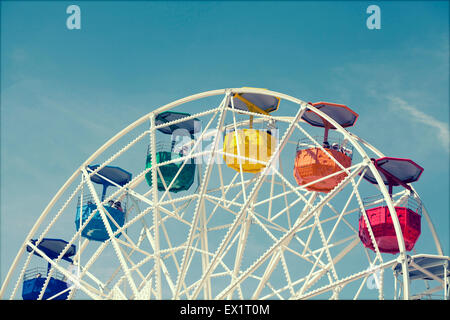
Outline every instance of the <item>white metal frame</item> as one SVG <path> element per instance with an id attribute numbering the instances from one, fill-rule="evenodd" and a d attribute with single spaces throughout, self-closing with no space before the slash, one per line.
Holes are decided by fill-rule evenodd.
<path id="1" fill-rule="evenodd" d="M 357 233 L 346 218 L 360 210 L 368 223 L 359 189 L 362 180 L 361 173 L 370 170 L 378 182 L 378 187 L 391 214 L 400 252 L 395 259 L 384 261 L 369 226 L 369 233 L 375 246 L 375 256 L 373 260 L 365 248 L 367 262 L 381 272 L 378 298 L 384 299 L 383 271 L 399 262 L 404 270 L 408 270 L 407 256 L 399 222 L 391 199 L 381 177 L 367 154 L 367 149 L 379 157 L 385 156 L 364 140 L 349 132 L 321 111 L 301 100 L 278 92 L 251 88 L 236 88 L 207 91 L 178 100 L 148 113 L 118 133 L 102 146 L 77 169 L 50 201 L 27 236 L 9 270 L 0 291 L 0 298 L 16 298 L 26 269 L 30 266 L 32 252 L 25 256 L 27 246 L 31 247 L 53 266 L 40 294 L 41 299 L 53 271 L 57 270 L 73 283 L 69 298 L 73 298 L 78 289 L 92 299 L 219 299 L 269 299 L 276 298 L 307 299 L 331 292 L 331 299 L 339 298 L 341 290 L 350 283 L 362 280 L 353 298 L 359 297 L 367 280 L 375 269 L 362 269 L 356 273 L 341 275 L 336 267 L 339 262 L 361 246 Z M 222 167 L 213 161 L 208 162 L 202 172 L 198 190 L 188 195 L 172 196 L 167 190 L 161 194 L 157 191 L 157 179 L 161 174 L 160 167 L 175 161 L 187 161 L 193 157 L 225 155 L 224 151 L 219 148 L 219 136 L 228 125 L 236 129 L 248 122 L 236 122 L 236 113 L 253 116 L 254 122 L 274 120 L 287 126 L 263 171 L 246 180 L 241 161 L 249 159 L 243 155 L 228 155 L 238 158 L 242 169 L 230 179 L 224 176 Z M 199 99 L 224 95 L 219 106 L 193 115 L 188 118 L 211 117 L 189 154 L 179 159 L 153 165 L 136 176 L 125 186 L 117 186 L 117 190 L 101 202 L 89 177 L 111 163 L 144 138 L 148 138 L 152 158 L 156 159 L 156 130 L 164 125 L 155 126 L 155 115 Z M 334 174 L 346 173 L 347 177 L 328 194 L 309 192 L 302 186 L 293 185 L 283 172 L 282 165 L 278 168 L 273 165 L 278 157 L 297 134 L 305 136 L 322 151 L 323 146 L 310 135 L 301 117 L 307 109 L 314 111 L 334 126 L 339 134 L 351 144 L 362 160 L 347 169 L 333 159 L 342 170 Z M 91 242 L 81 237 L 82 230 L 90 220 L 84 222 L 70 240 L 66 248 L 57 259 L 51 260 L 29 241 L 34 238 L 41 239 L 47 236 L 55 222 L 65 214 L 69 205 L 85 188 L 92 195 L 110 237 L 107 241 L 97 244 L 94 254 L 82 255 Z M 293 117 L 279 117 L 249 112 L 228 107 L 232 94 L 245 92 L 273 95 L 299 106 Z M 110 199 L 127 197 L 130 201 L 133 213 L 122 227 L 113 232 L 106 220 L 110 214 L 103 207 Z M 119 264 L 107 282 L 89 270 L 109 245 L 113 248 Z M 266 250 L 246 267 L 242 265 L 253 224 L 269 239 L 264 245 Z M 93 171 L 85 169 L 120 139 L 147 122 L 150 126 Z M 78 270 L 78 277 L 73 276 L 61 263 L 62 257 L 73 243 L 78 243 L 78 251 L 74 261 Z M 171 237 L 177 230 L 166 229 L 171 220 L 189 228 L 184 242 L 172 246 Z M 50 212 L 56 212 L 54 206 L 71 186 L 74 190 L 41 233 L 36 234 Z M 198 143 L 212 134 L 206 130 L 212 126 L 216 120 L 212 149 L 208 151 L 197 150 Z M 333 207 L 333 201 L 345 187 L 353 190 L 340 211 Z M 295 265 L 288 256 L 308 263 L 312 266 L 300 277 L 291 273 Z M 438 255 L 444 255 L 429 214 L 424 209 L 423 214 L 433 237 Z M 229 223 L 210 227 L 209 223 L 217 218 L 219 210 L 235 217 Z M 148 192 L 140 193 L 135 190 L 145 179 L 147 172 L 151 172 L 152 186 Z M 409 278 L 408 272 L 403 272 L 403 299 L 410 299 Z M 215 248 L 211 248 L 211 233 L 227 230 Z M 356 232 L 350 236 L 337 240 L 332 240 L 344 226 Z M 278 288 L 271 281 L 271 277 L 280 272 L 286 284 Z M 271 191 L 262 200 L 258 198 L 260 189 L 268 183 Z M 137 240 L 124 231 L 139 225 L 140 230 Z M 256 282 L 250 294 L 244 292 L 242 285 L 250 280 Z M 220 181 L 220 187 L 207 189 L 212 175 Z M 310 247 L 316 232 L 322 244 L 320 248 Z M 274 202 L 283 200 L 284 208 L 275 213 Z M 268 204 L 267 216 L 258 212 L 258 208 Z M 222 287 L 218 293 L 214 285 L 221 278 Z M 328 234 L 325 225 L 334 221 L 334 225 Z M 228 112 L 233 118 L 232 123 L 225 123 Z M 138 262 L 132 256 L 138 253 L 144 256 Z M 274 194 L 275 186 L 281 186 L 284 191 Z M 322 214 L 324 208 L 334 215 L 326 217 Z M 193 202 L 192 218 L 186 210 Z M 336 255 L 330 252 L 345 244 Z M 354 198 L 358 206 L 348 209 Z M 296 195 L 296 200 L 288 202 L 289 195 Z M 301 253 L 290 246 L 302 246 Z M 144 217 L 152 217 L 150 227 Z M 215 206 L 207 213 L 206 204 Z M 306 232 L 309 236 L 302 238 L 299 232 Z M 17 276 L 15 284 L 10 283 L 13 277 Z M 128 293 L 120 286 L 132 289 Z M 285 224 L 277 222 L 286 217 Z M 234 196 L 229 193 L 241 189 Z M 194 261 L 200 257 L 199 267 Z M 326 278 L 326 283 L 315 286 Z M 115 238 L 120 233 L 124 236 Z"/>

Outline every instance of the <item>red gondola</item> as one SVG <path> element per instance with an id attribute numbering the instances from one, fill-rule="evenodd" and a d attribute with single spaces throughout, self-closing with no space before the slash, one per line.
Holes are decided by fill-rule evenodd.
<path id="1" fill-rule="evenodd" d="M 373 161 L 385 184 L 389 186 L 389 193 L 392 197 L 392 190 L 394 186 L 402 186 L 411 191 L 411 187 L 407 184 L 418 180 L 424 169 L 410 159 L 404 159 L 388 157 L 384 157 Z M 378 205 L 366 210 L 366 214 L 376 242 L 380 252 L 395 254 L 399 252 L 398 242 L 390 212 L 387 206 Z M 399 221 L 406 249 L 408 251 L 412 250 L 420 235 L 421 231 L 421 210 L 422 206 L 419 200 L 410 195 L 404 205 L 394 207 Z M 371 239 L 368 226 L 362 214 L 359 219 L 359 236 L 362 242 L 365 247 L 375 251 L 375 247 Z M 375 177 L 370 171 L 364 174 L 365 179 L 374 184 L 377 184 Z M 372 199 L 372 202 L 377 203 L 376 199 Z"/>

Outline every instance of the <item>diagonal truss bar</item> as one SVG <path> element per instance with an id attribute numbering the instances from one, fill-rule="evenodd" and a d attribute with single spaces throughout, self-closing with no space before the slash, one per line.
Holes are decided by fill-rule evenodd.
<path id="1" fill-rule="evenodd" d="M 216 251 L 212 260 L 208 268 L 204 273 L 193 295 L 193 299 L 197 296 L 206 278 L 208 278 L 216 266 L 231 238 L 240 224 L 242 219 L 256 196 L 264 180 L 264 176 L 271 170 L 272 165 L 279 156 L 282 149 L 283 150 L 289 138 L 294 130 L 294 125 L 301 117 L 306 110 L 306 104 L 302 103 L 295 117 L 290 124 L 281 140 L 277 146 L 274 152 L 271 156 L 266 166 L 260 174 L 251 191 L 247 200 L 242 207 L 239 213 L 233 222 L 232 226 L 231 226 L 219 247 Z"/>
<path id="2" fill-rule="evenodd" d="M 259 295 L 266 284 L 272 273 L 275 269 L 283 253 L 284 249 L 291 240 L 294 235 L 289 236 L 284 244 L 272 257 L 262 277 L 262 278 L 253 294 L 252 299 L 258 299 Z M 304 215 L 309 207 L 313 204 L 317 196 L 317 193 L 313 193 L 310 197 L 307 205 L 305 205 L 304 209 L 299 215 L 298 219 Z"/>
<path id="3" fill-rule="evenodd" d="M 270 256 L 277 250 L 279 246 L 283 244 L 285 240 L 291 236 L 318 210 L 319 210 L 345 186 L 349 183 L 350 179 L 352 179 L 361 171 L 363 166 L 361 166 L 357 169 L 356 169 L 345 178 L 341 182 L 336 188 L 325 197 L 324 197 L 322 201 L 312 208 L 309 212 L 299 219 L 297 221 L 291 229 L 287 232 L 276 242 L 251 266 L 245 271 L 241 274 L 237 280 L 232 283 L 217 296 L 218 300 L 224 297 L 223 296 L 228 294 L 228 291 L 241 282 L 250 274 L 255 270 Z"/>
<path id="4" fill-rule="evenodd" d="M 184 252 L 181 265 L 180 271 L 177 280 L 175 290 L 174 299 L 179 299 L 180 292 L 181 286 L 184 282 L 188 267 L 188 263 L 190 258 L 195 232 L 200 218 L 201 207 L 203 206 L 204 200 L 203 196 L 206 192 L 207 187 L 207 183 L 213 167 L 214 161 L 215 163 L 214 157 L 218 146 L 219 138 L 219 134 L 221 134 L 221 130 L 225 119 L 226 108 L 228 104 L 230 97 L 231 92 L 227 91 L 225 96 L 220 106 L 220 114 L 219 116 L 216 134 L 214 138 L 213 146 L 211 152 L 211 156 L 210 160 L 207 165 L 203 180 L 199 191 L 199 195 L 194 213 L 193 219 L 189 233 L 186 250 Z"/>
<path id="5" fill-rule="evenodd" d="M 136 286 L 131 276 L 130 272 L 119 245 L 117 242 L 107 218 L 104 208 L 96 192 L 95 193 L 95 188 L 92 182 L 89 177 L 89 175 L 85 168 L 82 168 L 82 172 L 85 177 L 86 182 L 96 205 L 99 210 L 103 223 L 111 240 L 111 242 L 121 265 L 129 283 L 129 284 L 135 295 L 139 294 L 138 293 Z"/>

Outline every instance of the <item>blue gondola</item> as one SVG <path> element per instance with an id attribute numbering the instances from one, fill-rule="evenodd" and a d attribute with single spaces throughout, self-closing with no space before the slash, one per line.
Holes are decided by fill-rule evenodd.
<path id="1" fill-rule="evenodd" d="M 109 238 L 108 233 L 97 207 L 92 198 L 86 197 L 81 205 L 79 201 L 77 208 L 75 221 L 77 232 L 80 227 L 80 214 L 81 216 L 81 224 L 83 224 L 96 209 L 97 211 L 82 231 L 82 236 L 91 240 L 103 242 Z M 91 181 L 103 186 L 101 201 L 105 200 L 106 191 L 108 187 L 117 185 L 122 186 L 131 181 L 132 174 L 118 167 L 106 166 L 90 177 Z M 126 207 L 122 207 L 119 201 L 103 205 L 103 206 L 114 220 L 121 228 L 125 223 Z M 107 218 L 110 226 L 114 233 L 118 228 L 108 216 Z M 89 169 L 93 171 L 97 169 L 98 165 L 88 166 Z M 119 237 L 122 233 L 118 233 L 115 237 Z"/>
<path id="2" fill-rule="evenodd" d="M 40 268 L 34 268 L 29 270 L 25 273 L 22 291 L 22 298 L 25 300 L 37 300 L 47 279 L 51 266 L 48 262 L 47 270 Z M 70 292 L 69 287 L 63 275 L 55 271 L 54 271 L 51 278 L 49 279 L 48 284 L 42 297 L 45 300 L 50 298 L 54 300 L 66 300 Z M 37 245 L 37 240 L 31 240 L 31 243 L 44 253 L 47 257 L 53 260 L 60 256 L 60 255 L 69 242 L 59 239 L 43 238 Z M 72 244 L 61 258 L 61 259 L 72 263 L 71 257 L 76 254 L 76 246 Z M 37 256 L 42 258 L 42 256 L 34 250 L 31 246 L 27 246 L 27 251 L 32 252 Z"/>

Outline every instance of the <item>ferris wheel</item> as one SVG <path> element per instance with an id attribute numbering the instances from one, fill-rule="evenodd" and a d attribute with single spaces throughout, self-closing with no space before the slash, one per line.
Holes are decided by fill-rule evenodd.
<path id="1" fill-rule="evenodd" d="M 424 169 L 412 160 L 386 155 L 349 130 L 357 125 L 358 113 L 346 105 L 328 102 L 306 102 L 288 95 L 270 90 L 244 87 L 209 91 L 186 97 L 151 111 L 119 132 L 96 151 L 76 170 L 49 202 L 26 237 L 5 278 L 0 291 L 0 299 L 359 299 L 412 299 L 439 296 L 448 300 L 449 257 L 443 255 L 441 246 L 430 217 L 412 184 L 419 179 Z"/>

